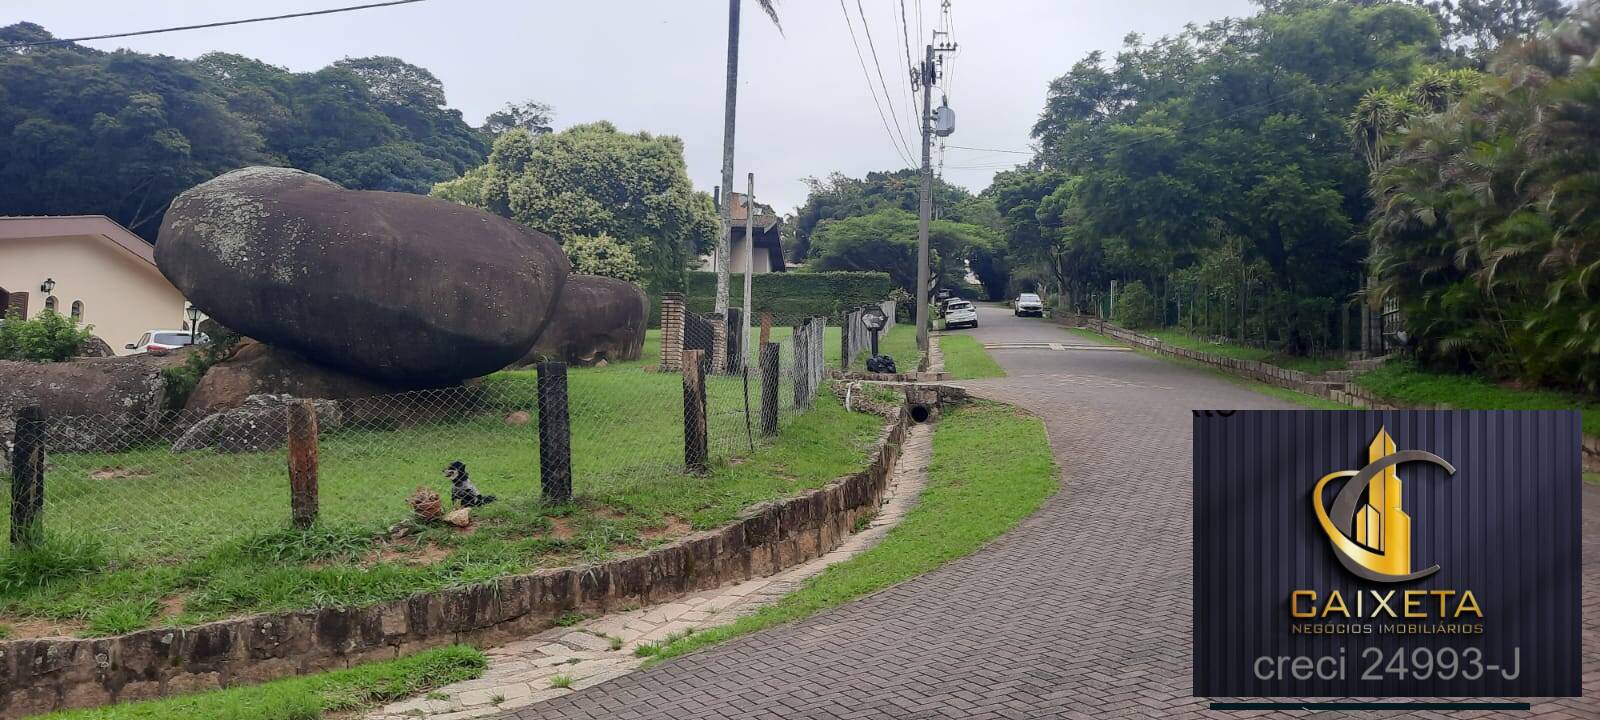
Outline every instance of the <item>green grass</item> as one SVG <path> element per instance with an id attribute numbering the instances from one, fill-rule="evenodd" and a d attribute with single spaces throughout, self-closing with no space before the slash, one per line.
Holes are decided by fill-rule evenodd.
<path id="1" fill-rule="evenodd" d="M 879 354 L 890 355 L 895 361 L 897 371 L 904 373 L 916 371 L 922 354 L 916 344 L 915 328 L 913 324 L 897 324 L 884 333 L 880 333 L 879 344 Z M 864 370 L 866 361 L 871 352 L 864 352 L 859 356 L 853 369 Z"/>
<path id="2" fill-rule="evenodd" d="M 1185 358 L 1164 355 L 1147 350 L 1143 348 L 1130 346 L 1133 352 L 1166 362 L 1194 369 L 1211 374 L 1257 393 L 1312 409 L 1339 410 L 1349 410 L 1355 407 L 1327 399 L 1271 385 L 1229 373 L 1205 364 Z M 1069 332 L 1080 337 L 1127 346 L 1115 338 L 1082 328 L 1068 328 Z"/>
<path id="3" fill-rule="evenodd" d="M 1167 329 L 1139 331 L 1174 346 L 1201 351 L 1232 358 L 1263 362 L 1287 369 L 1316 374 L 1343 369 L 1348 365 L 1342 358 L 1323 358 L 1303 357 L 1281 354 L 1267 349 L 1222 342 L 1216 342 L 1194 336 L 1179 328 L 1165 328 Z"/>
<path id="4" fill-rule="evenodd" d="M 1427 406 L 1445 404 L 1464 409 L 1575 409 L 1583 411 L 1582 423 L 1583 433 L 1592 436 L 1600 436 L 1600 398 L 1544 389 L 1524 389 L 1505 386 L 1478 376 L 1428 372 L 1409 362 L 1392 362 L 1357 377 L 1357 385 L 1400 404 Z"/>
<path id="5" fill-rule="evenodd" d="M 480 415 L 398 429 L 335 430 L 321 442 L 320 522 L 310 533 L 287 530 L 288 498 L 284 451 L 227 454 L 204 451 L 174 455 L 162 444 L 116 454 L 52 454 L 45 525 L 50 541 L 33 553 L 0 550 L 0 624 L 25 619 L 59 623 L 64 632 L 100 637 L 152 626 L 187 625 L 251 612 L 370 604 L 489 580 L 502 575 L 635 553 L 666 540 L 659 531 L 674 524 L 702 530 L 730 522 L 745 506 L 819 486 L 860 467 L 882 424 L 874 415 L 846 412 L 830 393 L 821 393 L 812 412 L 784 414 L 778 440 L 746 444 L 742 384 L 731 378 L 709 378 L 713 466 L 704 477 L 682 472 L 681 381 L 679 375 L 646 373 L 643 362 L 569 371 L 575 503 L 549 507 L 539 502 L 537 434 L 533 425 L 511 425 L 502 419 L 509 409 L 532 407 L 532 372 L 503 372 L 484 382 L 496 401 Z M 448 493 L 441 469 L 455 458 L 465 460 L 479 489 L 502 499 L 474 512 L 474 533 L 424 526 L 402 541 L 383 541 L 385 529 L 410 515 L 405 498 L 420 484 Z"/>
<path id="6" fill-rule="evenodd" d="M 1586 482 L 1593 484 L 1600 485 L 1600 473 L 1585 473 L 1583 477 Z"/>
<path id="7" fill-rule="evenodd" d="M 928 485 L 915 508 L 876 546 L 847 561 L 832 566 L 793 593 L 731 624 L 688 635 L 654 650 L 647 664 L 682 655 L 731 638 L 800 619 L 910 579 L 977 550 L 1035 511 L 1058 487 L 1058 477 L 1041 421 L 1009 406 L 980 402 L 948 411 L 935 429 Z M 971 452 L 974 447 L 984 447 L 983 453 Z"/>
<path id="8" fill-rule="evenodd" d="M 943 355 L 945 371 L 955 380 L 1003 377 L 1007 374 L 974 337 L 967 335 L 945 335 L 940 337 L 940 349 Z"/>
<path id="9" fill-rule="evenodd" d="M 432 688 L 480 677 L 487 663 L 482 653 L 467 646 L 454 646 L 427 651 L 399 660 L 368 664 L 345 670 L 286 679 L 261 684 L 156 700 L 121 704 L 92 709 L 63 711 L 42 716 L 40 720 L 296 720 L 314 720 L 326 717 L 326 713 L 352 713 L 428 691 Z"/>

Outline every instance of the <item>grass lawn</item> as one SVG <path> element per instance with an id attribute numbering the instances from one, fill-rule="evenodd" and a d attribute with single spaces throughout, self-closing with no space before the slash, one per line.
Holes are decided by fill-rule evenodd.
<path id="1" fill-rule="evenodd" d="M 1312 358 L 1280 354 L 1267 349 L 1228 343 L 1220 343 L 1197 337 L 1179 328 L 1167 328 L 1158 330 L 1143 330 L 1139 332 L 1159 339 L 1174 346 L 1211 353 L 1232 358 L 1263 362 L 1287 369 L 1316 374 L 1345 368 L 1347 364 L 1343 358 Z"/>
<path id="2" fill-rule="evenodd" d="M 1477 376 L 1427 372 L 1408 362 L 1394 362 L 1357 377 L 1357 384 L 1383 397 L 1407 404 L 1430 405 L 1445 403 L 1464 409 L 1577 409 L 1583 411 L 1582 426 L 1584 433 L 1591 436 L 1600 436 L 1600 398 L 1550 390 L 1517 388 L 1505 386 Z"/>
<path id="3" fill-rule="evenodd" d="M 894 326 L 884 333 L 880 333 L 879 342 L 879 354 L 890 355 L 895 361 L 897 370 L 903 373 L 915 371 L 922 355 L 916 344 L 916 334 L 914 324 L 902 323 Z M 866 361 L 871 351 L 860 354 L 853 369 L 864 370 Z"/>
<path id="4" fill-rule="evenodd" d="M 320 524 L 308 533 L 289 530 L 285 451 L 227 454 L 206 451 L 172 454 L 163 443 L 116 454 L 52 454 L 47 480 L 46 543 L 34 551 L 0 550 L 0 636 L 112 635 L 152 626 L 187 625 L 251 612 L 374 603 L 533 569 L 631 554 L 690 532 L 727 523 L 745 506 L 825 484 L 860 467 L 882 424 L 876 416 L 848 412 L 825 391 L 808 414 L 785 411 L 778 440 L 747 444 L 741 382 L 731 378 L 709 378 L 712 469 L 703 477 L 682 472 L 681 377 L 644 372 L 645 361 L 569 371 L 575 503 L 551 506 L 539 503 L 536 424 L 508 424 L 507 411 L 534 407 L 534 374 L 525 371 L 496 374 L 485 382 L 486 403 L 451 419 L 396 429 L 328 430 L 321 443 Z M 464 460 L 480 490 L 501 500 L 475 512 L 471 532 L 424 525 L 403 539 L 387 539 L 386 529 L 409 518 L 408 495 L 421 484 L 449 494 L 441 469 L 453 459 Z"/>
<path id="5" fill-rule="evenodd" d="M 1241 377 L 1189 359 L 1163 355 L 1137 347 L 1132 347 L 1134 352 L 1166 362 L 1196 369 L 1212 374 L 1257 393 L 1276 398 L 1312 409 L 1343 410 L 1355 409 L 1351 406 L 1323 398 L 1294 391 Z M 1080 328 L 1067 328 L 1068 332 L 1085 338 L 1124 345 L 1115 338 L 1097 333 L 1091 330 Z"/>
<path id="6" fill-rule="evenodd" d="M 940 349 L 943 355 L 945 371 L 949 373 L 951 378 L 958 380 L 1003 377 L 1007 374 L 974 337 L 960 334 L 947 334 L 940 337 Z"/>
<path id="7" fill-rule="evenodd" d="M 482 653 L 467 646 L 453 646 L 419 653 L 399 660 L 368 664 L 345 670 L 279 680 L 261 684 L 169 698 L 80 710 L 61 711 L 42 716 L 41 720 L 318 720 L 330 712 L 353 718 L 354 713 L 446 685 L 479 677 L 487 664 Z"/>
<path id="8" fill-rule="evenodd" d="M 790 622 L 845 603 L 935 569 L 952 560 L 973 553 L 1035 511 L 1058 487 L 1058 474 L 1040 420 L 1012 407 L 986 402 L 978 402 L 946 412 L 934 432 L 928 485 L 915 508 L 876 546 L 819 574 L 793 593 L 732 624 L 681 637 L 661 647 L 650 662 L 678 656 L 744 634 Z"/>
<path id="9" fill-rule="evenodd" d="M 1585 473 L 1584 476 L 1585 481 L 1593 484 L 1600 485 L 1600 473 Z"/>

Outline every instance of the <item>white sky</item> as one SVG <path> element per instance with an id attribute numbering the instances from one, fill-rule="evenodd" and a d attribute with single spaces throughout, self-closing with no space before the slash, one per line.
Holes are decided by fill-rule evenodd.
<path id="1" fill-rule="evenodd" d="M 677 135 L 685 141 L 691 179 L 704 191 L 720 182 L 727 2 L 720 0 L 618 0 L 611 2 L 540 0 L 433 0 L 423 3 L 334 15 L 87 43 L 102 49 L 121 47 L 190 58 L 215 49 L 239 53 L 298 71 L 314 70 L 345 56 L 392 55 L 427 68 L 443 81 L 449 102 L 474 125 L 507 102 L 535 99 L 555 106 L 558 128 L 605 118 L 625 130 Z M 854 176 L 903 166 L 875 109 L 838 3 L 828 0 L 779 0 L 785 35 L 780 35 L 752 1 L 745 0 L 736 160 L 737 189 L 743 191 L 745 172 L 756 172 L 756 198 L 786 211 L 804 201 L 802 178 L 838 171 Z M 947 143 L 984 148 L 1026 149 L 1049 82 L 1092 49 L 1114 51 L 1130 30 L 1152 37 L 1179 31 L 1184 24 L 1252 12 L 1248 0 L 1072 0 L 952 0 L 957 53 L 949 93 L 959 126 Z M 41 24 L 60 38 L 279 14 L 358 4 L 359 0 L 7 0 L 0 4 L 0 26 L 24 20 Z M 860 0 L 910 151 L 918 153 L 898 17 L 899 0 Z M 949 150 L 944 177 L 975 192 L 987 186 L 994 172 L 1026 156 Z M 916 0 L 906 0 L 915 61 L 937 20 L 938 0 L 922 0 L 923 37 L 916 39 Z M 854 0 L 844 0 L 875 87 L 878 80 Z"/>

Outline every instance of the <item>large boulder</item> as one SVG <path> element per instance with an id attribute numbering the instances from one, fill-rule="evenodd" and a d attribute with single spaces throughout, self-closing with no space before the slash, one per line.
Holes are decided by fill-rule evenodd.
<path id="1" fill-rule="evenodd" d="M 160 355 L 147 354 L 46 363 L 0 361 L 0 445 L 12 437 L 17 410 L 28 405 L 40 405 L 49 420 L 48 448 L 59 452 L 116 451 L 162 437 L 169 427 L 169 408 L 174 404 L 164 370 L 185 364 L 190 349 Z"/>
<path id="2" fill-rule="evenodd" d="M 347 190 L 319 176 L 286 168 L 252 167 L 230 172 L 178 195 L 165 215 L 155 254 L 160 271 L 198 307 L 227 327 L 266 343 L 294 350 L 307 359 L 381 382 L 417 387 L 442 386 L 495 371 L 524 356 L 539 337 L 562 292 L 571 265 L 553 239 L 488 212 L 413 194 Z"/>
<path id="3" fill-rule="evenodd" d="M 243 406 L 249 397 L 286 395 L 299 398 L 340 399 L 381 395 L 398 392 L 403 389 L 367 380 L 348 372 L 312 363 L 293 351 L 268 345 L 249 339 L 242 339 L 230 355 L 210 367 L 189 396 L 184 409 L 192 419 Z"/>
<path id="4" fill-rule="evenodd" d="M 173 445 L 172 452 L 178 453 L 212 449 L 225 453 L 262 452 L 284 446 L 287 442 L 288 428 L 288 405 L 299 400 L 288 395 L 259 394 L 250 396 L 238 407 L 211 414 L 190 426 Z M 339 429 L 344 422 L 338 401 L 316 399 L 313 403 L 319 432 Z"/>
<path id="5" fill-rule="evenodd" d="M 535 346 L 519 364 L 525 365 L 544 360 L 554 360 L 579 365 L 591 365 L 602 360 L 609 362 L 637 360 L 641 358 L 649 312 L 648 296 L 640 287 L 625 281 L 606 277 L 574 274 L 569 277 L 558 311 Z"/>

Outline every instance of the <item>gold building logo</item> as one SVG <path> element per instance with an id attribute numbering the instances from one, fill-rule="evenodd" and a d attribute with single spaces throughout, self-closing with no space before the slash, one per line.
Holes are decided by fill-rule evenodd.
<path id="1" fill-rule="evenodd" d="M 1401 479 L 1396 466 L 1408 462 L 1429 462 L 1440 466 L 1453 476 L 1456 468 L 1437 455 L 1420 450 L 1397 451 L 1395 442 L 1385 429 L 1380 429 L 1368 449 L 1368 464 L 1360 470 L 1343 470 L 1326 474 L 1316 485 L 1311 497 L 1319 524 L 1329 539 L 1336 557 L 1347 570 L 1364 579 L 1381 582 L 1404 582 L 1429 576 L 1440 569 L 1437 564 L 1413 573 L 1411 543 L 1412 518 L 1404 511 Z M 1331 511 L 1324 506 L 1324 491 L 1330 482 L 1340 478 L 1349 478 L 1336 495 Z M 1363 489 L 1367 498 L 1362 501 Z"/>

